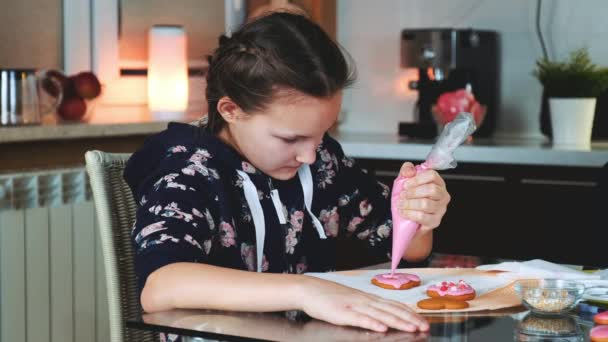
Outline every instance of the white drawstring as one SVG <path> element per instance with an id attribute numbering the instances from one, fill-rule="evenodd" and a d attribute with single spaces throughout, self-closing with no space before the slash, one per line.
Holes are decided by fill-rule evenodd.
<path id="1" fill-rule="evenodd" d="M 319 235 L 322 240 L 327 238 L 323 227 L 321 223 L 316 216 L 312 213 L 311 208 L 312 201 L 313 195 L 313 182 L 309 164 L 303 164 L 298 170 L 298 175 L 302 186 L 304 197 L 304 201 L 306 209 L 312 220 L 313 224 L 317 230 Z"/>
<path id="2" fill-rule="evenodd" d="M 256 250 L 257 272 L 262 272 L 263 251 L 265 236 L 265 220 L 261 204 L 258 193 L 257 188 L 246 173 L 240 170 L 236 170 L 243 180 L 243 186 L 245 198 L 247 202 L 251 212 L 255 228 L 256 238 Z"/>
<path id="3" fill-rule="evenodd" d="M 236 170 L 243 180 L 244 195 L 251 212 L 256 234 L 256 244 L 257 272 L 262 272 L 263 253 L 265 237 L 265 221 L 263 209 L 259 197 L 257 188 L 248 175 L 244 171 Z M 312 176 L 309 165 L 305 164 L 298 169 L 298 174 L 303 190 L 305 207 L 321 239 L 327 239 L 323 226 L 316 216 L 312 213 L 311 208 L 313 193 L 313 183 Z M 283 210 L 278 191 L 275 189 L 271 191 L 271 196 L 280 224 L 286 223 L 285 214 Z"/>
<path id="4" fill-rule="evenodd" d="M 287 222 L 285 212 L 283 211 L 283 207 L 282 203 L 280 199 L 279 193 L 277 189 L 273 189 L 270 193 L 272 199 L 280 224 L 286 224 Z"/>

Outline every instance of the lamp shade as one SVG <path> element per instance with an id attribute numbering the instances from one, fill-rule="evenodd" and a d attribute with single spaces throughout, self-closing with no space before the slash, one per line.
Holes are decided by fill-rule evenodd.
<path id="1" fill-rule="evenodd" d="M 188 103 L 188 78 L 187 55 L 187 40 L 185 32 L 181 26 L 155 25 L 149 29 L 148 54 L 148 109 L 157 116 L 166 116 L 170 118 L 176 114 L 182 114 L 186 111 Z"/>

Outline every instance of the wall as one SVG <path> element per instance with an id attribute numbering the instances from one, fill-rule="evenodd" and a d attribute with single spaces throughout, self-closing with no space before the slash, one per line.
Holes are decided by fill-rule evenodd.
<path id="1" fill-rule="evenodd" d="M 122 2 L 122 9 L 121 18 L 122 22 L 121 37 L 119 42 L 120 58 L 126 60 L 146 61 L 148 52 L 147 40 L 149 28 L 155 24 L 176 24 L 184 26 L 188 36 L 188 55 L 190 59 L 201 60 L 217 46 L 218 37 L 224 31 L 224 1 L 210 0 L 180 0 L 177 7 L 175 1 L 157 0 L 130 0 Z"/>
<path id="2" fill-rule="evenodd" d="M 343 123 L 339 128 L 344 131 L 357 131 L 397 133 L 398 121 L 413 121 L 412 112 L 416 94 L 406 89 L 404 81 L 408 76 L 399 67 L 399 33 L 405 28 L 444 27 L 491 29 L 499 31 L 502 39 L 502 59 L 501 106 L 498 121 L 497 135 L 540 137 L 539 118 L 541 87 L 531 74 L 536 60 L 542 53 L 535 29 L 535 17 L 536 1 L 526 0 L 460 0 L 456 1 L 440 0 L 385 0 L 377 2 L 362 0 L 338 0 L 337 40 L 350 52 L 358 67 L 359 77 L 357 84 L 345 94 Z M 605 23 L 605 16 L 608 11 L 608 0 L 587 0 L 583 2 L 564 0 L 545 1 L 542 10 L 542 27 L 550 57 L 566 57 L 569 51 L 584 45 L 588 46 L 593 60 L 599 64 L 608 65 L 608 46 L 604 43 L 608 27 Z"/>
<path id="3" fill-rule="evenodd" d="M 0 7 L 0 68 L 62 68 L 62 0 L 2 0 Z"/>

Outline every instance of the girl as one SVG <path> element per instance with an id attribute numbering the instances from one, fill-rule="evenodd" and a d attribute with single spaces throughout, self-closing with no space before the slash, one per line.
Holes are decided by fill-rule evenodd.
<path id="1" fill-rule="evenodd" d="M 405 305 L 302 274 L 335 270 L 336 236 L 341 234 L 366 241 L 371 248 L 389 254 L 391 238 L 390 190 L 356 165 L 326 132 L 335 122 L 341 106 L 343 89 L 354 81 L 341 49 L 318 26 L 302 16 L 285 13 L 273 13 L 246 24 L 230 38 L 223 37 L 211 58 L 207 78 L 208 119 L 201 126 L 173 123 L 164 131 L 148 139 L 143 147 L 131 157 L 125 171 L 125 177 L 139 203 L 133 236 L 136 253 L 136 270 L 141 291 L 141 303 L 145 311 L 152 312 L 177 308 L 200 308 L 241 311 L 275 311 L 302 310 L 310 316 L 335 324 L 356 326 L 383 332 L 390 327 L 407 331 L 428 330 L 428 323 Z M 420 261 L 429 255 L 432 246 L 432 230 L 439 225 L 450 198 L 443 181 L 435 171 L 425 171 L 408 180 L 401 205 L 403 216 L 419 222 L 422 226 L 403 257 L 408 262 Z M 415 174 L 412 163 L 405 163 L 400 171 L 410 178 Z"/>

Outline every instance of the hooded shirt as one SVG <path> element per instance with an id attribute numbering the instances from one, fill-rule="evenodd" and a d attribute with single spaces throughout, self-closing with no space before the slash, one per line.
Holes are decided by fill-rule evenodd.
<path id="1" fill-rule="evenodd" d="M 135 253 L 135 267 L 140 292 L 150 273 L 168 264 L 179 262 L 194 262 L 249 271 L 283 273 L 323 272 L 335 270 L 336 260 L 336 238 L 341 235 L 366 241 L 373 251 L 389 256 L 391 231 L 390 189 L 356 165 L 355 161 L 344 154 L 338 142 L 326 134 L 317 149 L 315 163 L 302 165 L 296 176 L 288 180 L 276 180 L 258 170 L 231 147 L 198 126 L 171 122 L 167 129 L 148 138 L 140 149 L 131 156 L 123 174 L 138 204 L 132 235 Z"/>

